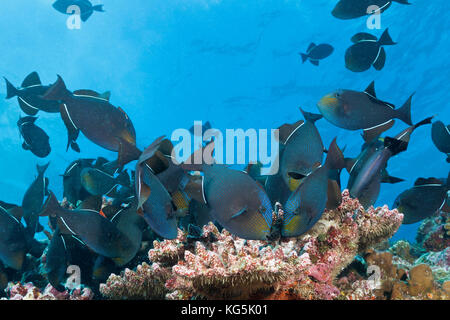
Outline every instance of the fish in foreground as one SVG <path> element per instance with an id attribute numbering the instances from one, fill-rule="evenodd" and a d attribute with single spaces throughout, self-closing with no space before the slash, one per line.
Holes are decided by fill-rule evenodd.
<path id="1" fill-rule="evenodd" d="M 309 174 L 291 195 L 284 206 L 284 218 L 282 230 L 282 235 L 286 237 L 293 237 L 298 236 L 308 231 L 320 218 L 325 209 L 330 196 L 328 192 L 330 179 L 336 179 L 336 172 L 339 172 L 345 165 L 344 158 L 342 152 L 337 145 L 335 138 L 330 145 L 325 163 Z M 335 196 L 339 199 L 341 190 L 335 190 L 339 195 Z"/>
<path id="2" fill-rule="evenodd" d="M 392 2 L 409 5 L 408 0 L 340 0 L 336 5 L 332 12 L 333 16 L 339 19 L 347 20 L 348 19 L 352 19 L 374 14 L 374 12 L 369 10 L 370 6 L 375 6 L 379 8 L 375 10 L 375 13 L 381 13 L 387 10 L 391 6 Z"/>
<path id="3" fill-rule="evenodd" d="M 67 89 L 62 77 L 58 76 L 58 81 L 44 94 L 44 99 L 61 101 L 60 113 L 68 131 L 68 140 L 67 149 L 70 145 L 74 151 L 80 151 L 79 147 L 76 142 L 80 131 L 90 140 L 100 146 L 108 150 L 118 152 L 118 158 L 117 162 L 118 166 L 122 166 L 130 162 L 139 158 L 141 152 L 136 146 L 136 135 L 134 127 L 129 117 L 121 108 L 117 108 L 111 104 L 103 97 L 98 95 L 91 91 L 82 90 L 86 94 L 72 93 Z"/>
<path id="4" fill-rule="evenodd" d="M 437 121 L 433 123 L 432 128 L 432 140 L 434 144 L 438 149 L 440 151 L 446 154 L 447 156 L 447 162 L 449 162 L 450 164 L 450 125 L 446 125 L 442 122 L 441 121 Z"/>
<path id="5" fill-rule="evenodd" d="M 31 72 L 24 80 L 20 88 L 17 88 L 13 85 L 5 78 L 7 89 L 7 95 L 6 99 L 10 99 L 17 96 L 18 102 L 21 109 L 25 114 L 32 116 L 36 115 L 40 111 L 52 113 L 59 113 L 59 105 L 58 101 L 45 100 L 41 97 L 51 87 L 42 85 L 40 78 L 37 72 Z"/>
<path id="6" fill-rule="evenodd" d="M 23 212 L 23 217 L 26 223 L 28 229 L 30 233 L 34 235 L 35 232 L 39 232 L 43 230 L 43 228 L 38 222 L 39 218 L 39 214 L 42 208 L 44 201 L 44 197 L 48 194 L 48 190 L 49 180 L 45 176 L 45 172 L 50 164 L 48 163 L 43 166 L 37 165 L 38 176 L 36 178 L 29 187 L 26 192 L 23 198 L 22 204 Z"/>
<path id="7" fill-rule="evenodd" d="M 348 48 L 345 54 L 345 64 L 348 69 L 354 72 L 362 72 L 368 70 L 372 66 L 377 70 L 382 70 L 386 61 L 386 53 L 383 46 L 396 44 L 391 38 L 388 32 L 387 28 L 378 41 L 377 37 L 367 33 L 359 33 L 353 36 L 351 40 L 354 44 Z"/>
<path id="8" fill-rule="evenodd" d="M 4 263 L 6 266 L 16 270 L 21 270 L 23 266 L 28 248 L 24 227 L 20 222 L 21 217 L 12 215 L 10 210 L 8 210 L 0 205 L 0 261 Z"/>
<path id="9" fill-rule="evenodd" d="M 94 159 L 80 159 L 71 163 L 66 169 L 63 175 L 63 197 L 73 205 L 77 205 L 78 201 L 83 200 L 89 196 L 89 192 L 81 185 L 81 173 L 84 168 L 92 168 L 94 165 Z"/>
<path id="10" fill-rule="evenodd" d="M 411 102 L 414 94 L 411 95 L 401 108 L 395 109 L 393 104 L 378 99 L 375 90 L 375 85 L 373 81 L 365 91 L 361 92 L 350 90 L 341 89 L 327 95 L 322 98 L 317 105 L 320 112 L 328 121 L 338 127 L 349 130 L 370 130 L 384 125 L 393 119 L 399 119 L 411 126 L 413 125 L 411 119 Z"/>
<path id="11" fill-rule="evenodd" d="M 280 172 L 286 184 L 287 184 L 293 192 L 298 185 L 291 180 L 297 181 L 307 176 L 315 168 L 321 165 L 323 156 L 324 146 L 320 135 L 315 125 L 316 121 L 322 118 L 322 115 L 318 114 L 314 114 L 306 112 L 300 108 L 300 110 L 305 118 L 305 122 L 298 126 L 291 134 L 283 147 L 280 165 Z M 294 189 L 290 186 L 295 185 Z"/>
<path id="12" fill-rule="evenodd" d="M 131 251 L 134 250 L 134 245 L 130 238 L 118 229 L 116 225 L 106 218 L 101 215 L 98 211 L 82 207 L 74 210 L 69 210 L 62 207 L 52 192 L 51 192 L 40 214 L 42 216 L 56 216 L 58 219 L 58 223 L 61 233 L 66 234 L 71 234 L 78 238 L 83 242 L 91 249 L 98 254 L 110 258 L 115 261 L 118 266 L 126 264 Z"/>
<path id="13" fill-rule="evenodd" d="M 307 53 L 300 53 L 302 60 L 303 63 L 309 60 L 313 65 L 318 66 L 320 61 L 328 57 L 333 53 L 334 49 L 331 45 L 327 44 L 321 44 L 317 45 L 313 43 L 311 43 L 306 52 Z"/>
<path id="14" fill-rule="evenodd" d="M 266 240 L 270 233 L 272 222 L 272 205 L 269 198 L 261 185 L 254 180 L 245 172 L 230 169 L 223 165 L 215 164 L 211 165 L 204 165 L 203 169 L 204 175 L 202 187 L 205 202 L 211 210 L 212 217 L 229 231 L 238 236 L 245 239 L 256 240 Z"/>
<path id="15" fill-rule="evenodd" d="M 87 21 L 94 11 L 99 12 L 104 12 L 103 5 L 92 5 L 91 1 L 85 0 L 58 0 L 52 5 L 56 10 L 64 14 L 69 14 L 71 15 L 75 13 L 74 11 L 68 9 L 74 9 L 70 6 L 78 6 L 79 10 L 80 17 L 83 22 Z"/>
<path id="16" fill-rule="evenodd" d="M 19 118 L 17 123 L 20 133 L 24 140 L 22 147 L 25 150 L 29 150 L 38 157 L 43 158 L 47 157 L 51 153 L 51 148 L 49 142 L 49 137 L 43 129 L 39 127 L 35 124 L 37 117 L 28 116 Z"/>
<path id="17" fill-rule="evenodd" d="M 401 152 L 406 151 L 410 140 L 411 134 L 418 128 L 424 125 L 431 124 L 431 117 L 430 117 L 404 130 L 393 138 L 376 139 L 370 142 L 357 158 L 353 159 L 346 159 L 346 166 L 350 175 L 347 187 L 352 198 L 357 198 L 362 205 L 367 208 L 374 204 L 378 198 L 380 190 L 381 183 L 397 183 L 403 181 L 402 179 L 390 176 L 386 169 L 389 159 L 393 156 Z"/>
<path id="18" fill-rule="evenodd" d="M 450 188 L 448 177 L 445 184 L 440 179 L 432 178 L 425 179 L 423 178 L 418 178 L 413 187 L 401 193 L 396 199 L 393 207 L 398 209 L 398 211 L 404 214 L 403 224 L 412 224 L 420 221 L 434 214 L 444 206 L 447 200 L 447 192 Z"/>

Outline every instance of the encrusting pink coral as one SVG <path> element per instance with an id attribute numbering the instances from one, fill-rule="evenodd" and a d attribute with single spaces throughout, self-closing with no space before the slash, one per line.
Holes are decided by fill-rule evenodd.
<path id="1" fill-rule="evenodd" d="M 334 282 L 343 269 L 351 263 L 357 254 L 378 243 L 389 238 L 397 231 L 404 217 L 396 210 L 388 210 L 387 206 L 365 210 L 356 199 L 351 199 L 347 190 L 343 194 L 343 202 L 337 209 L 324 212 L 323 216 L 309 232 L 297 238 L 283 239 L 268 241 L 257 241 L 241 239 L 224 230 L 220 233 L 212 223 L 203 227 L 203 237 L 195 242 L 187 238 L 186 234 L 180 231 L 177 239 L 156 242 L 148 255 L 152 262 L 161 263 L 162 267 L 155 263 L 151 267 L 144 263 L 135 272 L 127 270 L 123 276 L 111 275 L 106 284 L 101 285 L 100 291 L 107 297 L 112 299 L 135 298 L 160 298 L 164 286 L 167 299 L 187 299 L 199 296 L 210 299 L 238 299 L 257 298 L 280 299 L 336 299 L 340 293 Z M 143 274 L 142 269 L 148 270 Z M 155 294 L 148 292 L 154 290 Z"/>

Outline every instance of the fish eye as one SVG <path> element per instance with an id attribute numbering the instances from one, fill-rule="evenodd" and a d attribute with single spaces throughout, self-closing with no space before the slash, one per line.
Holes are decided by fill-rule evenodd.
<path id="1" fill-rule="evenodd" d="M 337 92 L 334 94 L 335 98 L 339 98 L 340 97 L 340 93 Z"/>

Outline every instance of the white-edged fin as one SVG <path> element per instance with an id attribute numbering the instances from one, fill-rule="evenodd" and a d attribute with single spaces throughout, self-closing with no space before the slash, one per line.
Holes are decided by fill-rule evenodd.
<path id="1" fill-rule="evenodd" d="M 60 236 L 63 243 L 63 245 L 66 252 L 67 250 L 67 248 L 65 240 L 62 234 L 58 235 Z"/>
<path id="2" fill-rule="evenodd" d="M 122 209 L 120 210 L 112 217 L 110 221 L 113 222 L 113 220 L 125 209 Z"/>
<path id="3" fill-rule="evenodd" d="M 292 132 L 288 137 L 285 142 L 285 144 L 286 146 L 288 142 L 294 133 L 306 123 L 306 121 L 301 124 L 294 130 Z"/>
<path id="4" fill-rule="evenodd" d="M 38 110 L 39 112 L 39 109 L 33 106 L 24 100 L 23 98 L 19 97 L 17 98 L 21 100 L 19 101 L 21 101 L 26 105 L 31 108 L 35 110 Z"/>
<path id="5" fill-rule="evenodd" d="M 68 111 L 67 106 L 68 105 L 64 104 L 63 105 L 65 109 L 65 111 L 73 127 L 74 128 L 76 129 L 74 130 L 78 130 L 77 126 L 74 123 Z"/>
<path id="6" fill-rule="evenodd" d="M 393 120 L 391 119 L 381 124 L 368 128 L 363 129 L 364 131 L 369 130 L 373 130 L 371 129 L 377 128 L 386 124 L 391 121 Z"/>
<path id="7" fill-rule="evenodd" d="M 86 245 L 82 240 L 77 237 L 73 235 L 72 234 L 72 238 L 73 238 L 79 242 L 83 245 L 85 246 Z"/>
<path id="8" fill-rule="evenodd" d="M 76 235 L 76 234 L 67 224 L 64 219 L 65 218 L 60 217 L 62 218 L 60 218 L 64 225 L 67 229 L 68 230 L 74 235 Z"/>
<path id="9" fill-rule="evenodd" d="M 202 196 L 204 203 L 207 204 L 206 195 L 205 197 L 204 181 L 205 177 L 203 175 L 202 178 L 202 185 L 201 183 Z"/>

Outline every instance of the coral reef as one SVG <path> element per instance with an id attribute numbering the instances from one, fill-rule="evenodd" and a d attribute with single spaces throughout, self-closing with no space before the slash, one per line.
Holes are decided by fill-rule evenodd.
<path id="1" fill-rule="evenodd" d="M 441 212 L 439 216 L 435 217 L 431 217 L 424 220 L 421 225 L 418 232 L 416 239 L 417 243 L 421 245 L 426 251 L 432 251 L 437 252 L 441 251 L 450 246 L 450 235 L 449 231 L 450 227 L 450 217 L 448 213 Z"/>
<path id="2" fill-rule="evenodd" d="M 93 293 L 90 288 L 85 287 L 83 288 L 74 289 L 70 291 L 59 292 L 49 284 L 45 287 L 46 288 L 42 291 L 31 283 L 22 284 L 20 283 L 12 284 L 14 283 L 9 283 L 6 291 L 10 300 L 93 300 Z"/>
<path id="3" fill-rule="evenodd" d="M 387 207 L 364 209 L 356 199 L 351 199 L 347 190 L 343 194 L 343 202 L 336 210 L 326 211 L 316 225 L 306 234 L 300 237 L 288 239 L 276 239 L 269 241 L 247 241 L 232 235 L 226 230 L 219 231 L 212 223 L 204 227 L 201 238 L 194 240 L 188 238 L 186 234 L 180 231 L 177 239 L 154 242 L 154 248 L 149 251 L 150 266 L 144 262 L 136 271 L 126 270 L 121 276 L 111 275 L 106 284 L 102 284 L 100 290 L 105 297 L 112 299 L 138 299 L 161 298 L 165 291 L 167 299 L 188 299 L 192 298 L 225 299 L 265 298 L 270 299 L 335 299 L 342 295 L 336 284 L 337 277 L 354 259 L 358 252 L 363 252 L 372 246 L 389 238 L 395 233 L 401 224 L 403 217 L 397 210 L 389 210 Z M 369 291 L 361 286 L 355 290 Z"/>

